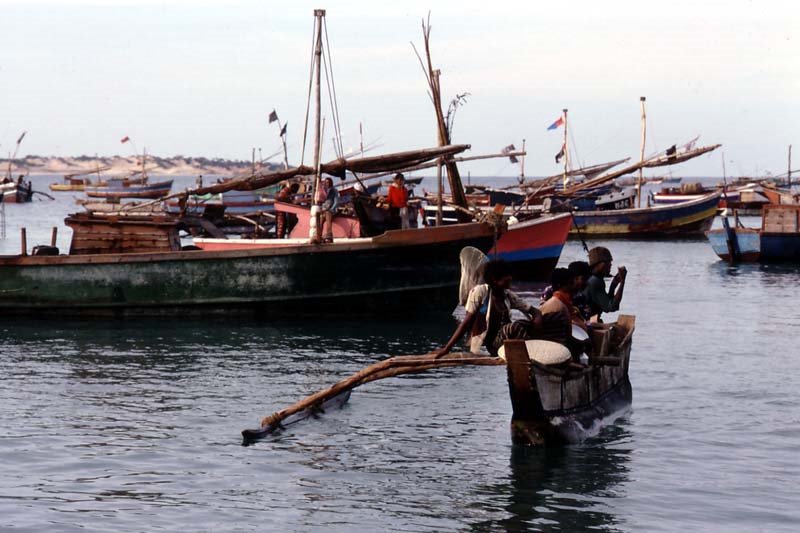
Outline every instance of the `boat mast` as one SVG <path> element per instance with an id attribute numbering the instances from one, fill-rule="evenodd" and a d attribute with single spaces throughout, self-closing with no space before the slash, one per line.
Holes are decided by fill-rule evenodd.
<path id="1" fill-rule="evenodd" d="M 791 178 L 792 171 L 791 167 L 791 163 L 792 145 L 789 145 L 788 150 L 788 158 L 787 181 L 787 185 L 790 196 L 791 194 L 791 185 L 792 187 Z"/>
<path id="2" fill-rule="evenodd" d="M 640 154 L 640 163 L 644 164 L 644 159 L 646 135 L 646 126 L 645 97 L 641 95 L 640 100 L 641 111 L 642 131 Z M 637 183 L 637 207 L 641 207 L 641 191 L 643 180 L 643 168 L 640 166 Z"/>
<path id="3" fill-rule="evenodd" d="M 564 152 L 564 157 L 563 184 L 563 189 L 567 188 L 568 173 L 569 159 L 569 152 L 567 144 L 568 134 L 568 124 L 567 119 L 568 109 L 564 108 L 563 110 L 564 128 L 564 139 L 562 144 Z"/>
<path id="4" fill-rule="evenodd" d="M 317 198 L 317 192 L 320 186 L 321 177 L 320 166 L 321 124 L 321 68 L 322 40 L 322 30 L 323 18 L 326 12 L 324 9 L 314 9 L 316 35 L 315 39 L 313 72 L 314 80 L 315 115 L 314 146 L 313 152 L 314 156 L 314 166 L 315 174 L 313 191 L 309 237 L 312 242 L 319 241 L 319 229 L 316 223 L 320 209 L 320 204 Z"/>
<path id="5" fill-rule="evenodd" d="M 525 160 L 525 156 L 523 155 L 520 159 L 520 184 L 524 183 L 525 174 L 524 165 Z M 526 153 L 526 141 L 527 140 L 523 139 L 522 146 L 522 150 L 523 154 Z"/>
<path id="6" fill-rule="evenodd" d="M 147 181 L 146 168 L 146 147 L 144 147 L 143 150 L 142 165 L 141 163 L 142 171 L 142 176 L 145 183 Z"/>
<path id="7" fill-rule="evenodd" d="M 443 225 L 443 171 L 441 158 L 439 158 L 437 166 L 437 204 L 436 225 L 439 226 Z M 432 70 L 431 76 L 432 82 L 432 87 L 439 87 L 441 69 Z M 439 138 L 439 145 L 442 146 L 448 143 L 444 139 L 445 135 L 440 125 Z"/>

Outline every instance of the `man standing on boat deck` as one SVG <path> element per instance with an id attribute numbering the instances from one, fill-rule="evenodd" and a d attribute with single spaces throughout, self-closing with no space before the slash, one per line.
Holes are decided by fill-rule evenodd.
<path id="1" fill-rule="evenodd" d="M 276 210 L 276 235 L 278 239 L 283 239 L 287 233 L 291 231 L 292 228 L 297 221 L 297 216 L 293 214 L 280 210 Z M 284 203 L 294 203 L 294 197 L 299 189 L 299 183 L 287 183 L 276 195 L 275 200 Z"/>
<path id="2" fill-rule="evenodd" d="M 333 220 L 339 199 L 338 192 L 333 183 L 332 178 L 326 177 L 321 184 L 321 194 L 319 195 L 321 215 L 320 217 L 322 226 L 320 229 L 323 243 L 333 243 Z"/>
<path id="3" fill-rule="evenodd" d="M 591 310 L 592 316 L 597 315 L 599 319 L 602 312 L 614 312 L 619 310 L 620 305 L 625 285 L 627 271 L 624 266 L 620 266 L 616 274 L 613 278 L 607 291 L 604 278 L 609 277 L 611 273 L 613 257 L 606 247 L 594 247 L 589 252 L 589 264 L 592 273 L 589 279 L 584 293 L 586 302 Z"/>
<path id="4" fill-rule="evenodd" d="M 389 206 L 390 224 L 390 229 L 407 229 L 411 226 L 409 224 L 408 207 L 408 191 L 405 186 L 405 181 L 403 173 L 397 173 L 388 189 L 387 200 Z"/>
<path id="5" fill-rule="evenodd" d="M 485 283 L 477 285 L 470 291 L 465 306 L 466 315 L 446 345 L 442 348 L 434 352 L 438 358 L 448 353 L 467 331 L 471 331 L 470 351 L 477 354 L 482 346 L 485 346 L 491 355 L 496 356 L 499 348 L 506 339 L 532 339 L 542 327 L 542 316 L 538 309 L 525 302 L 510 289 L 512 278 L 507 264 L 501 260 L 491 260 L 483 265 L 483 276 Z M 517 309 L 528 315 L 528 320 L 511 321 L 511 309 Z"/>

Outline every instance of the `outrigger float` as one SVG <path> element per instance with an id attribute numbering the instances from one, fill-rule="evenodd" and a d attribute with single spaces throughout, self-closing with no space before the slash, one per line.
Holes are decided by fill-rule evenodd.
<path id="1" fill-rule="evenodd" d="M 549 447 L 581 442 L 597 428 L 614 420 L 625 413 L 632 401 L 632 389 L 629 377 L 630 352 L 636 317 L 621 314 L 616 322 L 597 325 L 590 330 L 594 355 L 588 359 L 588 364 L 575 363 L 566 346 L 547 341 L 506 341 L 499 358 L 468 353 L 450 353 L 438 358 L 432 354 L 417 356 L 398 356 L 373 364 L 331 386 L 262 419 L 259 427 L 242 431 L 243 444 L 248 445 L 299 422 L 342 406 L 348 401 L 354 388 L 375 380 L 436 369 L 460 366 L 489 366 L 506 365 L 509 389 L 513 411 L 511 425 L 512 442 L 519 445 Z"/>

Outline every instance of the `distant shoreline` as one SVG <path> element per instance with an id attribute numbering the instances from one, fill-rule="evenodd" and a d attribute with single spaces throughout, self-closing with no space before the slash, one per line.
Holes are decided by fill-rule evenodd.
<path id="1" fill-rule="evenodd" d="M 86 156 L 65 157 L 28 155 L 12 160 L 12 176 L 24 175 L 71 174 L 95 173 L 99 167 L 102 175 L 126 175 L 141 169 L 141 158 L 136 156 L 127 157 L 121 156 L 100 157 Z M 228 175 L 251 171 L 253 162 L 241 160 L 230 160 L 215 158 L 178 156 L 162 157 L 148 155 L 146 162 L 146 170 L 152 174 L 167 175 Z M 275 163 L 265 163 L 258 168 L 270 170 L 281 168 L 283 166 Z M 5 175 L 8 168 L 8 159 L 0 159 L 0 174 Z"/>

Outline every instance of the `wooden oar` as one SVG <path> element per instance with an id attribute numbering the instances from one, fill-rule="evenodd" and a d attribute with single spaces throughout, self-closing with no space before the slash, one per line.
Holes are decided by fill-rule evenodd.
<path id="1" fill-rule="evenodd" d="M 488 366 L 504 365 L 505 361 L 497 357 L 483 356 L 467 353 L 449 353 L 437 359 L 434 354 L 423 355 L 397 356 L 371 365 L 326 389 L 311 395 L 282 410 L 262 419 L 260 428 L 243 430 L 242 435 L 246 443 L 263 437 L 282 427 L 282 422 L 293 415 L 298 415 L 292 420 L 296 421 L 303 419 L 325 409 L 335 403 L 341 404 L 346 401 L 350 391 L 357 386 L 376 380 L 407 374 L 418 373 L 434 369 L 469 365 Z"/>

